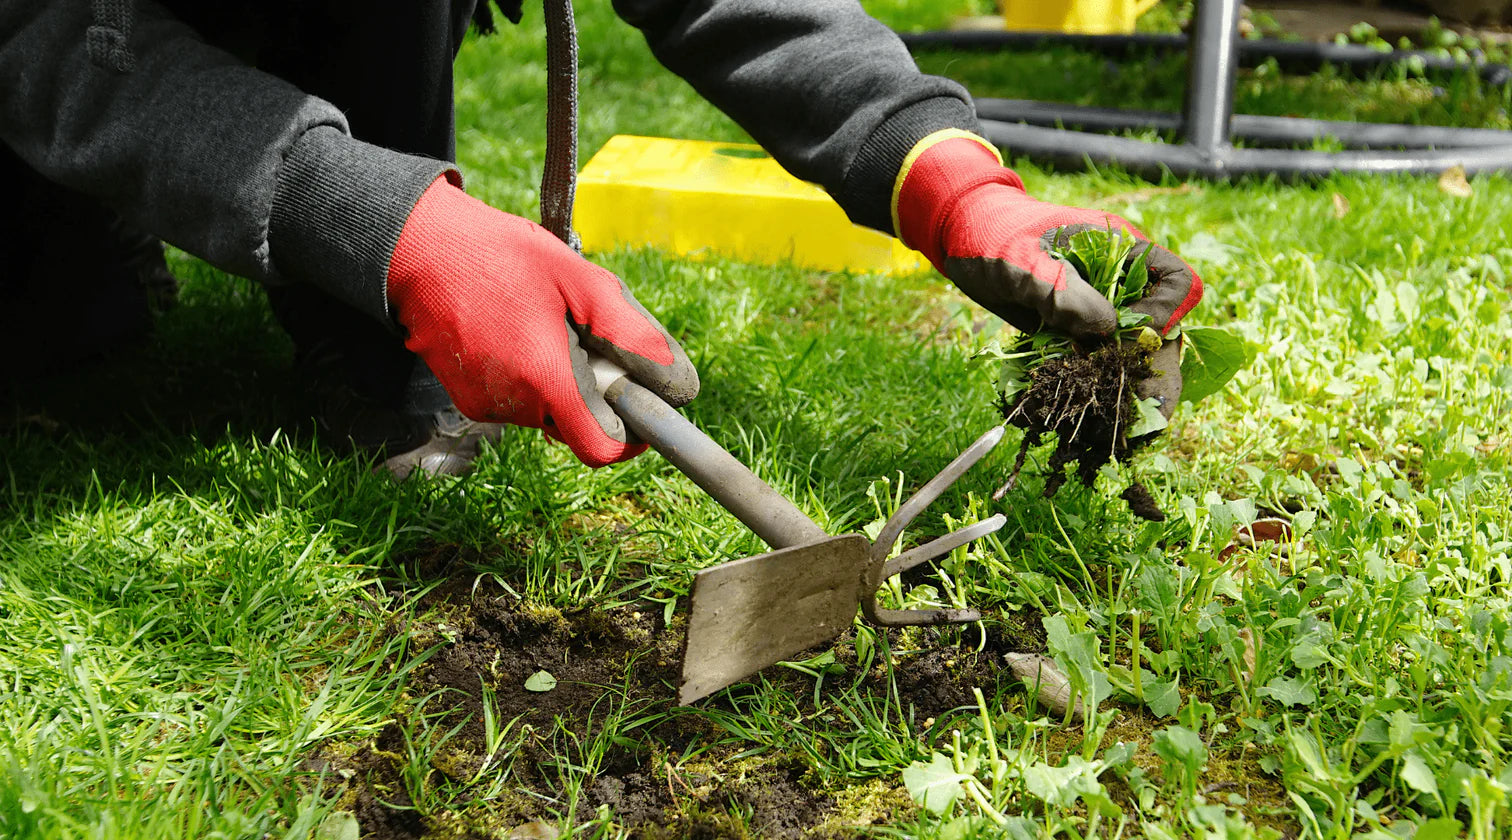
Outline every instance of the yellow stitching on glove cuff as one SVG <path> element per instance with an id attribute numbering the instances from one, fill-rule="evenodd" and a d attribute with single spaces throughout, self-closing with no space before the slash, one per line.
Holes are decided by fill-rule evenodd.
<path id="1" fill-rule="evenodd" d="M 939 143 L 950 139 L 961 138 L 973 140 L 988 149 L 1002 166 L 1003 162 L 1001 154 L 993 144 L 981 136 L 965 130 L 952 128 L 939 130 L 926 136 L 917 143 L 906 156 L 893 185 L 890 204 L 890 211 L 894 234 L 901 238 L 901 227 L 898 208 L 899 199 L 904 183 L 914 164 L 922 154 Z"/>

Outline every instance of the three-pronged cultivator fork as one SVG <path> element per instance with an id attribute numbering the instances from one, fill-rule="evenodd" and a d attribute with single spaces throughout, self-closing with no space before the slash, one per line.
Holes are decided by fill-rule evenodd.
<path id="1" fill-rule="evenodd" d="M 877 604 L 877 593 L 889 578 L 923 563 L 943 557 L 955 549 L 998 530 L 1006 523 L 1006 516 L 998 514 L 891 557 L 893 548 L 909 524 L 978 461 L 992 450 L 1003 438 L 1005 427 L 998 426 L 989 430 L 904 503 L 886 522 L 870 546 L 868 569 L 861 606 L 866 619 L 878 626 L 901 626 L 972 622 L 980 619 L 980 613 L 971 609 L 916 609 L 900 610 L 884 609 Z"/>

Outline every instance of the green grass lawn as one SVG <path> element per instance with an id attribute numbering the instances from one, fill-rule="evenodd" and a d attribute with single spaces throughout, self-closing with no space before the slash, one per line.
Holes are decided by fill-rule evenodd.
<path id="1" fill-rule="evenodd" d="M 1430 178 L 1337 178 L 1315 184 L 1151 185 L 1114 171 L 1057 173 L 1017 162 L 1035 195 L 1120 212 L 1191 259 L 1209 284 L 1193 322 L 1234 326 L 1259 354 L 1226 391 L 1184 411 L 1136 467 L 1170 516 L 1160 525 L 1135 520 L 1116 497 L 1121 475 L 1043 498 L 1037 463 L 1000 503 L 988 498 L 1010 469 L 1018 431 L 917 525 L 925 535 L 1001 511 L 1010 521 L 1001 534 L 887 590 L 895 604 L 966 603 L 983 609 L 981 625 L 883 634 L 859 624 L 837 644 L 682 710 L 671 705 L 684 597 L 693 570 L 763 550 L 761 543 L 655 454 L 592 472 L 532 431 L 511 430 L 467 479 L 395 484 L 371 474 L 372 462 L 322 445 L 288 373 L 291 354 L 256 287 L 176 256 L 185 296 L 151 341 L 83 372 L 10 386 L 0 426 L 0 837 L 51 838 L 474 837 L 824 837 L 1499 838 L 1512 829 L 1512 638 L 1507 587 L 1512 575 L 1512 190 L 1504 177 L 1476 177 L 1471 198 L 1443 193 Z M 991 370 L 967 362 L 998 328 L 940 278 L 831 274 L 636 251 L 599 255 L 681 339 L 703 375 L 704 393 L 685 413 L 833 532 L 866 528 L 997 420 Z M 472 193 L 508 211 L 535 216 L 543 143 L 544 49 L 534 8 L 524 26 L 466 46 L 459 61 L 459 153 Z M 584 158 L 616 133 L 741 140 L 744 133 L 656 63 L 604 4 L 583 5 Z M 1506 93 L 1389 75 L 1357 83 L 1334 73 L 1290 80 L 1262 70 L 1242 77 L 1239 107 L 1251 111 L 1508 127 Z M 1170 108 L 1179 101 L 1181 60 L 1152 57 L 1118 68 L 1100 58 L 1049 49 L 1013 59 L 931 53 L 920 63 L 985 93 Z M 1082 722 L 1049 716 L 1003 664 L 1009 652 L 1047 653 L 1099 707 Z M 878 0 L 870 8 L 899 26 L 939 24 L 950 5 Z M 1294 538 L 1224 553 L 1241 527 L 1266 516 L 1289 520 Z"/>

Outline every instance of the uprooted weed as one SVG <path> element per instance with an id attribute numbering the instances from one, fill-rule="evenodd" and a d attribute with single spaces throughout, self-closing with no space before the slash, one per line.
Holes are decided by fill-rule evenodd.
<path id="1" fill-rule="evenodd" d="M 1087 353 L 1074 353 L 1050 359 L 1029 372 L 1030 386 L 1011 401 L 1002 398 L 1000 407 L 1006 420 L 1026 430 L 1007 487 L 1014 485 L 1032 447 L 1039 445 L 1047 434 L 1055 435 L 1055 447 L 1049 459 L 1044 495 L 1053 497 L 1067 479 L 1066 467 L 1074 466 L 1074 474 L 1089 487 L 1100 469 L 1108 463 L 1127 461 L 1144 440 L 1128 437 L 1135 413 L 1134 383 L 1152 375 L 1149 354 L 1136 345 L 1107 345 Z M 1147 488 L 1136 479 L 1121 494 L 1135 514 L 1150 521 L 1163 521 L 1164 515 Z"/>

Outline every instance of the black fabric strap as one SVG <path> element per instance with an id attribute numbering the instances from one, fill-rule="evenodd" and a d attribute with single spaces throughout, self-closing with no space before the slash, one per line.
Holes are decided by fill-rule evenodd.
<path id="1" fill-rule="evenodd" d="M 571 0 L 543 0 L 547 47 L 547 141 L 540 199 L 542 225 L 580 253 L 582 244 L 572 228 L 577 158 L 577 117 L 578 97 L 577 86 L 578 52 L 572 4 Z"/>

